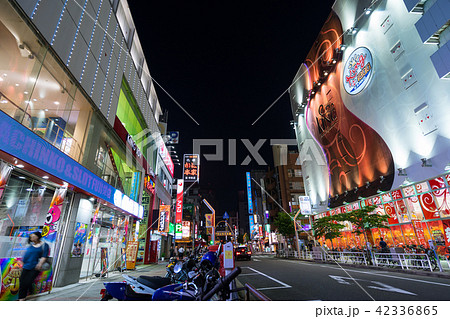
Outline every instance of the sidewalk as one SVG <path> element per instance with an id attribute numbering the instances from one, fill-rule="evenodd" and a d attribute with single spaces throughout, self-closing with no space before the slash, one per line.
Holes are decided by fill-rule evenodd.
<path id="1" fill-rule="evenodd" d="M 104 288 L 103 282 L 116 282 L 124 280 L 121 274 L 125 274 L 137 277 L 142 275 L 149 276 L 164 276 L 166 272 L 165 267 L 166 269 L 167 262 L 159 262 L 158 264 L 142 265 L 136 266 L 136 270 L 132 270 L 121 273 L 117 271 L 113 271 L 108 274 L 108 277 L 87 279 L 82 279 L 77 283 L 62 287 L 54 287 L 50 293 L 45 293 L 28 297 L 27 300 L 32 301 L 101 301 L 100 291 Z"/>

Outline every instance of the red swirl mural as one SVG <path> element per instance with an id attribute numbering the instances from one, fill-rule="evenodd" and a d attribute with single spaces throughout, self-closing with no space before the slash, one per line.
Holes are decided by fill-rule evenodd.
<path id="1" fill-rule="evenodd" d="M 382 187 L 377 186 L 369 190 L 364 187 L 365 192 L 364 196 L 374 195 L 379 187 L 386 190 L 391 188 L 394 176 L 394 167 L 392 155 L 386 144 L 379 134 L 346 108 L 341 95 L 341 88 L 343 63 L 337 57 L 337 50 L 342 43 L 340 36 L 343 32 L 340 21 L 336 14 L 332 12 L 325 23 L 313 47 L 309 53 L 305 62 L 309 72 L 305 88 L 311 92 L 306 118 L 308 128 L 315 139 L 321 145 L 327 159 L 330 178 L 330 187 L 329 191 L 330 197 L 358 188 L 376 180 L 384 175 Z"/>

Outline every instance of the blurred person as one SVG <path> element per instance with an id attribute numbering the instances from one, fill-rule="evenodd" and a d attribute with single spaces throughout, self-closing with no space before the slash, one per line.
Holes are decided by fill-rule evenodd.
<path id="1" fill-rule="evenodd" d="M 23 258 L 23 267 L 22 272 L 20 278 L 19 297 L 19 301 L 24 301 L 28 294 L 31 290 L 33 282 L 39 274 L 42 268 L 42 266 L 47 259 L 49 254 L 49 246 L 41 239 L 42 237 L 41 232 L 37 231 L 29 235 L 28 243 L 29 245 L 27 248 Z"/>

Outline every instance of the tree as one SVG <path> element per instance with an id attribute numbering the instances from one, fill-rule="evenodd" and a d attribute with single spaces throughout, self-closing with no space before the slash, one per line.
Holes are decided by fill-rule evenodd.
<path id="1" fill-rule="evenodd" d="M 386 228 L 386 224 L 388 220 L 389 216 L 385 214 L 381 215 L 376 213 L 372 213 L 376 208 L 378 206 L 373 205 L 371 206 L 367 206 L 347 213 L 330 216 L 330 217 L 334 217 L 334 220 L 339 221 L 348 221 L 352 223 L 353 227 L 353 233 L 360 234 L 364 234 L 366 241 L 369 241 L 368 237 L 372 238 L 373 237 L 366 234 L 373 228 Z"/>
<path id="2" fill-rule="evenodd" d="M 274 221 L 274 225 L 278 230 L 279 233 L 286 237 L 291 238 L 295 235 L 295 230 L 293 222 L 293 220 L 290 215 L 284 212 L 280 212 Z"/>
<path id="3" fill-rule="evenodd" d="M 327 240 L 331 241 L 332 248 L 334 248 L 332 240 L 341 236 L 341 231 L 345 226 L 336 222 L 334 217 L 337 215 L 332 216 L 327 216 L 315 221 L 313 225 L 314 235 L 317 238 L 323 237 Z"/>

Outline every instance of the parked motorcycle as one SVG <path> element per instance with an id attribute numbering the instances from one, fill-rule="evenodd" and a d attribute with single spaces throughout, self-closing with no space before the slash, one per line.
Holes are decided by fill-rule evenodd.
<path id="1" fill-rule="evenodd" d="M 170 285 L 174 288 L 181 285 L 182 282 L 191 281 L 195 278 L 201 269 L 205 269 L 206 265 L 211 264 L 210 268 L 214 268 L 217 264 L 216 261 L 214 264 L 210 262 L 211 254 L 206 253 L 204 257 L 206 261 L 199 264 L 203 267 L 197 267 L 197 258 L 195 254 L 188 257 L 181 261 L 179 261 L 167 268 L 168 273 L 166 277 L 154 276 L 142 276 L 136 277 L 128 275 L 122 275 L 126 281 L 118 282 L 108 282 L 104 283 L 105 288 L 100 291 L 102 301 L 106 301 L 115 298 L 119 300 L 131 300 L 135 301 L 142 300 L 152 300 L 152 297 L 157 290 Z M 213 253 L 215 260 L 219 259 Z M 173 259 L 169 264 L 174 263 Z"/>

